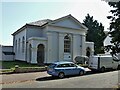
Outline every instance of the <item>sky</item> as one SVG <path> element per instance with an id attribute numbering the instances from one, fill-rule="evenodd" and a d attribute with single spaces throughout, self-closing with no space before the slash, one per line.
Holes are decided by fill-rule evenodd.
<path id="1" fill-rule="evenodd" d="M 104 0 L 67 0 L 33 0 L 23 0 L 25 1 L 19 0 L 2 0 L 2 2 L 0 2 L 0 13 L 1 11 L 0 18 L 0 26 L 0 44 L 5 45 L 13 45 L 13 37 L 11 34 L 27 23 L 32 22 L 39 20 L 46 19 L 51 19 L 53 20 L 70 14 L 80 21 L 82 23 L 85 18 L 85 16 L 89 13 L 96 21 L 97 19 L 99 23 L 100 22 L 105 26 L 105 30 L 110 27 L 109 26 L 110 20 L 109 20 L 105 17 L 111 14 L 108 12 L 112 9 L 111 8 Z"/>

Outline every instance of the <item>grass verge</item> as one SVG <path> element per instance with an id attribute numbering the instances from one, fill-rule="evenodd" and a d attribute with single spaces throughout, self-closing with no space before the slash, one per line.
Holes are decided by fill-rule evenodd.
<path id="1" fill-rule="evenodd" d="M 30 64 L 26 62 L 20 61 L 1 61 L 0 63 L 2 66 L 2 68 L 6 69 L 10 69 L 15 67 L 15 65 L 18 65 L 20 67 L 41 67 L 39 65 L 35 64 Z"/>
<path id="2" fill-rule="evenodd" d="M 9 73 L 13 73 L 15 70 L 15 66 L 18 65 L 19 67 L 19 68 L 23 69 L 23 70 L 27 68 L 27 69 L 31 68 L 29 69 L 37 69 L 45 67 L 46 66 L 42 66 L 35 64 L 30 64 L 26 62 L 20 61 L 0 61 L 0 64 L 3 69 L 0 70 L 0 74 Z"/>

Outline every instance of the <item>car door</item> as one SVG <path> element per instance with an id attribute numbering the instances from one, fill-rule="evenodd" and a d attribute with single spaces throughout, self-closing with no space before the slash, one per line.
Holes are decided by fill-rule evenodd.
<path id="1" fill-rule="evenodd" d="M 58 72 L 64 72 L 65 75 L 71 75 L 71 69 L 69 65 L 70 64 L 60 64 L 58 67 L 60 66 L 62 68 L 58 69 L 61 71 Z"/>
<path id="2" fill-rule="evenodd" d="M 70 65 L 71 71 L 71 75 L 74 75 L 79 74 L 80 70 L 81 69 L 77 68 L 77 66 L 75 64 L 71 63 Z"/>

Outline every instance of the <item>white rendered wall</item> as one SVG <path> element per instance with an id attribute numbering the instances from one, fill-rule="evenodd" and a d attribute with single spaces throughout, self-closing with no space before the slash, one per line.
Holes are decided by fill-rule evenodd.
<path id="1" fill-rule="evenodd" d="M 59 54 L 58 57 L 59 55 L 59 61 L 63 61 L 64 57 L 64 41 L 63 43 L 64 39 L 64 34 L 63 33 L 59 33 L 59 44 L 58 42 L 59 46 L 59 52 L 58 50 Z"/>
<path id="2" fill-rule="evenodd" d="M 16 60 L 26 61 L 26 29 L 24 29 L 24 30 L 20 32 L 14 36 L 14 40 L 15 40 L 13 45 L 14 45 L 15 59 Z M 24 37 L 25 42 L 24 46 L 25 44 L 24 48 L 24 52 L 22 52 L 22 38 Z M 19 37 L 20 39 L 20 50 L 19 47 Z M 17 51 L 16 48 L 16 39 L 17 41 Z"/>
<path id="3" fill-rule="evenodd" d="M 85 45 L 86 40 L 86 36 L 84 35 L 83 34 L 81 38 L 82 44 L 82 50 L 80 51 L 82 51 L 81 55 L 85 56 L 86 54 L 86 43 Z"/>
<path id="4" fill-rule="evenodd" d="M 19 41 L 19 37 L 22 42 L 22 39 L 23 35 L 25 38 L 25 51 L 26 49 L 25 53 L 22 53 L 21 51 L 23 49 L 20 49 L 20 51 L 17 50 L 16 54 L 15 59 L 25 61 L 26 59 L 28 63 L 29 61 L 29 44 L 33 45 L 32 46 L 32 59 L 31 63 L 36 63 L 37 53 L 37 48 L 38 44 L 39 44 L 43 42 L 47 42 L 44 44 L 46 45 L 45 47 L 46 53 L 45 62 L 50 63 L 55 61 L 59 61 L 64 60 L 64 54 L 65 56 L 64 49 L 64 37 L 66 34 L 70 34 L 72 36 L 71 53 L 71 58 L 73 59 L 78 55 L 85 55 L 86 53 L 85 42 L 85 38 L 86 30 L 84 29 L 79 25 L 68 18 L 68 19 L 60 21 L 60 22 L 55 23 L 55 25 L 49 25 L 42 29 L 38 27 L 29 26 L 24 30 L 15 35 L 14 40 L 15 42 L 15 40 Z M 45 38 L 48 40 L 46 41 L 42 41 L 40 38 L 38 41 L 37 37 L 41 38 Z M 14 41 L 14 45 L 15 47 L 15 43 Z M 20 46 L 22 46 L 22 43 L 21 44 Z M 34 38 L 35 36 L 36 38 L 36 39 Z M 21 48 L 22 48 L 23 47 L 19 47 Z M 15 49 L 13 50 L 15 51 Z M 31 38 L 33 39 L 30 39 Z"/>
<path id="5" fill-rule="evenodd" d="M 44 37 L 45 33 L 44 35 L 43 29 L 42 29 L 38 27 L 27 27 L 27 33 L 26 31 L 27 36 L 26 36 L 28 40 L 30 37 Z"/>
<path id="6" fill-rule="evenodd" d="M 74 34 L 73 37 L 73 58 L 74 60 L 76 56 L 78 56 L 82 55 L 82 51 L 81 51 L 83 47 L 82 48 L 82 43 L 85 43 L 81 41 L 81 37 L 82 38 L 79 34 Z"/>
<path id="7" fill-rule="evenodd" d="M 53 49 L 52 44 L 53 44 L 52 41 L 53 43 L 52 38 L 52 33 L 47 33 L 48 40 L 47 44 L 48 42 L 47 46 L 48 44 L 48 49 L 47 53 L 48 51 L 47 58 L 48 61 L 46 62 L 50 63 L 53 62 L 53 51 L 52 47 Z"/>
<path id="8" fill-rule="evenodd" d="M 87 54 L 86 53 L 85 42 L 85 31 L 81 30 L 71 29 L 58 27 L 48 26 L 47 31 L 50 32 L 46 35 L 48 35 L 48 59 L 51 63 L 53 59 L 53 61 L 58 58 L 54 58 L 54 57 L 58 56 L 56 55 L 58 53 L 59 61 L 63 61 L 64 59 L 64 54 L 65 56 L 64 49 L 64 37 L 67 33 L 68 34 L 72 35 L 71 42 L 72 42 L 71 46 L 71 50 L 72 48 L 70 55 L 71 53 L 71 57 L 72 61 L 76 56 L 83 55 Z M 57 53 L 54 47 L 58 47 L 57 46 L 57 40 L 59 41 L 58 44 L 59 43 L 58 45 L 59 49 Z M 57 38 L 53 33 L 59 33 L 58 37 L 59 35 L 58 40 Z M 54 56 L 54 53 L 53 55 L 54 51 L 56 53 L 55 55 L 57 56 Z"/>
<path id="9" fill-rule="evenodd" d="M 4 53 L 0 54 L 2 55 L 2 61 L 13 61 L 14 59 L 14 55 L 5 55 Z M 2 52 L 13 52 L 13 47 L 11 46 L 2 46 Z"/>
<path id="10" fill-rule="evenodd" d="M 52 60 L 54 61 L 58 61 L 59 57 L 58 54 L 59 56 L 59 51 L 58 53 L 59 49 L 59 45 L 57 44 L 59 44 L 59 40 L 58 33 L 57 32 L 53 32 L 52 35 L 52 42 L 51 40 L 52 46 Z"/>
<path id="11" fill-rule="evenodd" d="M 62 20 L 58 22 L 55 23 L 55 25 L 65 27 L 73 28 L 80 29 L 81 28 L 80 25 L 79 26 L 77 22 L 76 24 L 73 20 L 69 19 L 65 19 L 63 20 Z"/>
<path id="12" fill-rule="evenodd" d="M 30 39 L 29 37 L 28 44 L 28 49 L 29 47 L 30 43 L 32 48 L 31 49 L 31 62 L 29 59 L 29 49 L 27 52 L 27 62 L 33 63 L 37 63 L 37 53 L 38 45 L 40 44 L 44 45 L 44 63 L 48 62 L 47 61 L 47 46 L 46 42 L 47 44 L 47 39 L 46 38 L 36 37 L 31 37 Z"/>
<path id="13" fill-rule="evenodd" d="M 0 61 L 2 61 L 2 45 L 0 45 Z"/>
<path id="14" fill-rule="evenodd" d="M 66 28 L 61 27 L 57 26 L 59 27 L 55 26 L 47 26 L 47 31 L 51 32 L 49 31 L 53 32 L 57 32 L 67 34 L 67 33 L 71 34 L 75 34 L 86 35 L 86 31 L 82 29 L 78 29 Z"/>
<path id="15" fill-rule="evenodd" d="M 14 61 L 14 55 L 8 55 L 2 54 L 2 61 Z"/>

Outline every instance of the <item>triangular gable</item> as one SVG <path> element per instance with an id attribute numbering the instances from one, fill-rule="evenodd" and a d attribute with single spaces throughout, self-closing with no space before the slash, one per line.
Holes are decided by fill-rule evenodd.
<path id="1" fill-rule="evenodd" d="M 55 20 L 50 23 L 49 24 L 49 25 L 53 25 L 58 26 L 70 28 L 81 29 L 86 29 L 87 31 L 87 27 L 86 27 L 83 25 L 76 19 L 71 15 L 66 15 L 68 16 L 62 17 L 60 18 Z"/>

